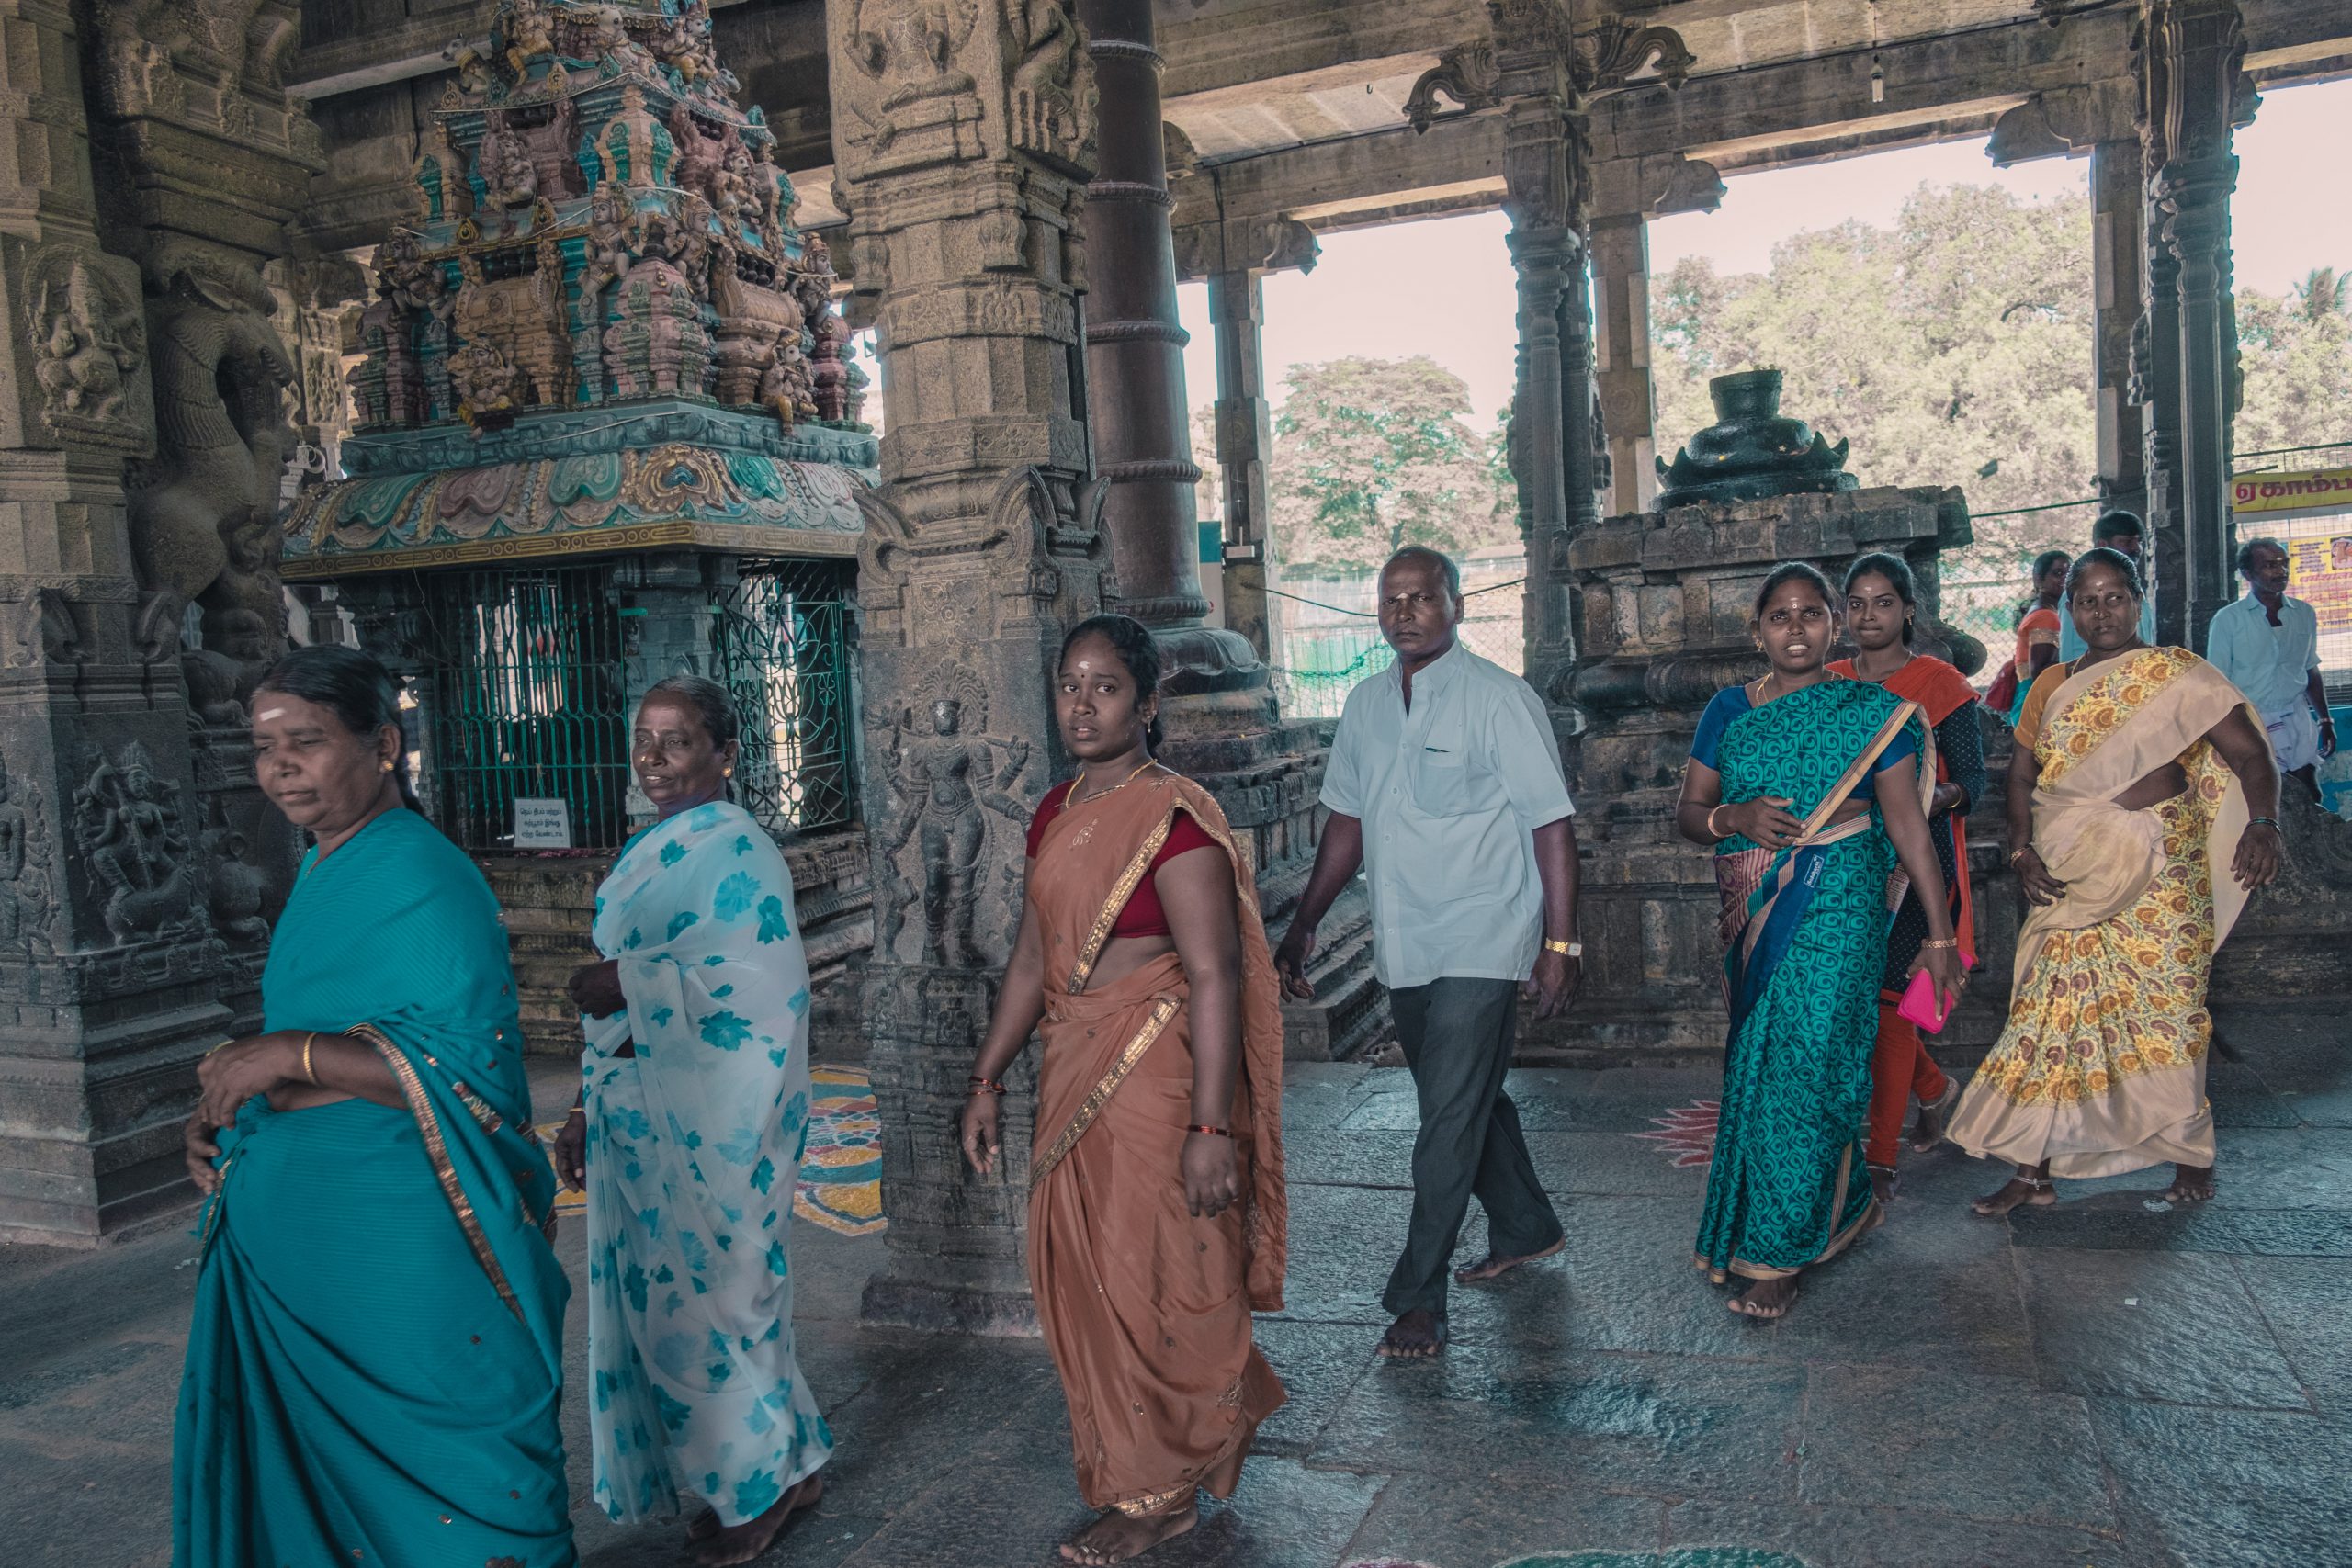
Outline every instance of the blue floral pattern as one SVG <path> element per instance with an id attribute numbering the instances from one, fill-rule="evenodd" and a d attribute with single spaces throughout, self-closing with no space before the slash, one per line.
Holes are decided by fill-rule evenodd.
<path id="1" fill-rule="evenodd" d="M 797 1170 L 810 1105 L 808 972 L 803 946 L 790 928 L 791 876 L 773 840 L 738 807 L 712 804 L 657 824 L 630 842 L 600 890 L 594 933 L 600 953 L 618 959 L 627 1010 L 609 1019 L 585 1019 L 593 1450 L 595 1499 L 616 1521 L 677 1512 L 683 1493 L 698 1494 L 728 1526 L 756 1517 L 828 1459 L 833 1439 L 796 1363 L 789 1259 L 790 1205 L 771 1196 Z M 634 1057 L 613 1055 L 633 1039 Z"/>

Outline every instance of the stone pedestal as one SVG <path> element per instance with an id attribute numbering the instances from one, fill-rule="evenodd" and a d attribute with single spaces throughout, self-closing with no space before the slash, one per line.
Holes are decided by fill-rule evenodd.
<path id="1" fill-rule="evenodd" d="M 1914 568 L 1930 650 L 1939 602 L 1938 552 L 1971 542 L 1966 502 L 1958 489 L 1875 489 L 1687 507 L 1611 518 L 1575 537 L 1568 549 L 1569 570 L 1583 610 L 1578 659 L 1566 693 L 1584 722 L 1571 787 L 1579 801 L 1578 834 L 1585 852 L 1581 926 L 1587 951 L 1580 998 L 1566 1020 L 1522 1030 L 1521 1060 L 1596 1062 L 1689 1057 L 1720 1050 L 1723 1032 L 1716 892 L 1708 853 L 1676 832 L 1671 816 L 1700 714 L 1720 688 L 1758 675 L 1766 667 L 1747 631 L 1756 591 L 1777 561 L 1810 559 L 1836 579 L 1856 556 L 1879 549 L 1902 555 Z"/>

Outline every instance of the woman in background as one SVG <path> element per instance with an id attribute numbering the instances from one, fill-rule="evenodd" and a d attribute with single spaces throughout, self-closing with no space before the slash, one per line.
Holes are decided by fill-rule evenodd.
<path id="1" fill-rule="evenodd" d="M 1278 987 L 1261 921 L 1251 867 L 1210 794 L 1156 761 L 1159 660 L 1148 630 L 1115 614 L 1084 621 L 1065 639 L 1057 684 L 1057 725 L 1081 772 L 1042 802 L 1031 827 L 1024 915 L 961 1121 L 963 1148 L 976 1171 L 990 1173 L 999 1156 L 1001 1079 L 1035 1031 L 1042 1039 L 1030 1179 L 1029 1267 L 1041 1326 L 1065 1385 L 1080 1494 L 1102 1516 L 1061 1547 L 1064 1559 L 1091 1565 L 1123 1562 L 1194 1526 L 1198 1488 L 1230 1496 L 1258 1426 L 1285 1401 L 1283 1387 L 1253 1342 L 1251 1310 L 1280 1310 L 1286 1227 L 1280 1122 L 1283 1047 Z"/>
<path id="2" fill-rule="evenodd" d="M 1856 1140 L 1870 1102 L 1874 1002 L 1886 959 L 1888 874 L 1897 861 L 1919 891 L 1928 931 L 1912 967 L 1928 969 L 1949 1008 L 1962 979 L 1945 889 L 1926 823 L 1920 758 L 1928 739 L 1917 705 L 1871 682 L 1832 678 L 1825 665 L 1837 631 L 1837 602 L 1826 578 L 1806 562 L 1777 566 L 1758 592 L 1750 630 L 1771 666 L 1758 680 L 1720 691 L 1701 718 L 1676 817 L 1685 837 L 1715 849 L 1731 1020 L 1717 1133 L 1694 1260 L 1717 1282 L 1746 1281 L 1727 1305 L 1747 1317 L 1780 1318 L 1793 1303 L 1802 1271 L 1838 1254 L 1880 1217 Z"/>
<path id="3" fill-rule="evenodd" d="M 2008 1024 L 1963 1093 L 1949 1135 L 1973 1155 L 2013 1161 L 2016 1175 L 1972 1206 L 1984 1216 L 2055 1202 L 2053 1179 L 2117 1175 L 2169 1160 L 2176 1169 L 2165 1199 L 2188 1204 L 2212 1197 L 2215 1135 L 2204 1083 L 2212 1021 L 2204 1003 L 2213 957 L 2251 891 L 2276 877 L 2281 852 L 2277 762 L 2257 715 L 2215 667 L 2183 649 L 2148 647 L 2138 635 L 2144 591 L 2130 557 L 2100 547 L 2075 562 L 2067 583 L 2068 608 L 2087 652 L 2043 672 L 2024 701 L 2006 792 L 2012 861 L 2030 908 L 2018 935 Z"/>
<path id="4" fill-rule="evenodd" d="M 185 1133 L 190 1172 L 209 1201 L 200 1225 L 202 1259 L 174 1438 L 175 1562 L 181 1568 L 340 1563 L 415 1568 L 477 1562 L 562 1568 L 575 1562 L 558 1415 L 566 1281 L 550 1247 L 554 1187 L 531 1122 L 506 934 L 492 894 L 470 860 L 416 811 L 405 774 L 395 682 L 378 661 L 354 649 L 322 644 L 292 651 L 268 672 L 252 700 L 256 780 L 273 805 L 313 840 L 275 931 L 262 981 L 265 1033 L 218 1045 L 198 1066 L 201 1098 Z"/>
<path id="5" fill-rule="evenodd" d="M 1987 693 L 1987 702 L 2014 728 L 2027 693 L 2041 671 L 2056 658 L 2061 633 L 2064 585 L 2071 562 L 2067 552 L 2052 549 L 2037 556 L 2032 570 L 2033 592 L 2021 609 L 2016 633 L 2015 651 L 2007 670 Z"/>
<path id="6" fill-rule="evenodd" d="M 1913 651 L 1917 589 L 1909 566 L 1899 557 L 1877 552 L 1857 558 L 1845 576 L 1846 626 L 1858 654 L 1829 665 L 1832 675 L 1872 682 L 1918 706 L 1928 727 L 1934 790 L 1928 807 L 1928 827 L 1945 883 L 1948 913 L 1964 969 L 1975 961 L 1964 818 L 1988 787 L 1975 693 L 1953 665 Z M 1897 1149 L 1905 1111 L 1914 1096 L 1921 1107 L 1911 1146 L 1923 1153 L 1942 1143 L 1944 1122 L 1959 1092 L 1958 1082 L 1940 1071 L 1899 1003 L 1928 931 L 1927 914 L 1907 877 L 1898 868 L 1888 892 L 1894 912 L 1879 997 L 1877 1036 L 1871 1061 L 1872 1091 L 1865 1148 L 1873 1188 L 1882 1203 L 1895 1197 Z"/>

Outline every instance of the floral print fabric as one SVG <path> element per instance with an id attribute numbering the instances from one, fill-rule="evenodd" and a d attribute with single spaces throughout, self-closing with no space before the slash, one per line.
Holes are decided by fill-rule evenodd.
<path id="1" fill-rule="evenodd" d="M 794 930 L 791 876 L 772 838 L 740 807 L 713 802 L 657 823 L 630 841 L 599 892 L 594 934 L 600 953 L 617 960 L 627 1010 L 608 1019 L 585 1019 L 594 1495 L 616 1521 L 676 1512 L 681 1493 L 698 1494 L 728 1526 L 756 1517 L 828 1458 L 832 1439 L 795 1360 L 788 1229 L 809 1113 L 808 976 L 803 947 Z M 634 1057 L 614 1055 L 633 1039 Z"/>

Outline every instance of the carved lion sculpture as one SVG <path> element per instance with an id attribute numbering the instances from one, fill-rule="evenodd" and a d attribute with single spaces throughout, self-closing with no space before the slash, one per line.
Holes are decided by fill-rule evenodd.
<path id="1" fill-rule="evenodd" d="M 128 498 L 134 559 L 145 592 L 136 634 L 150 661 L 166 659 L 177 649 L 183 612 L 190 601 L 203 604 L 207 644 L 226 648 L 247 611 L 271 629 L 265 658 L 277 651 L 284 614 L 277 570 L 283 542 L 277 516 L 281 474 L 297 444 L 286 413 L 284 393 L 296 369 L 270 319 L 273 299 L 253 269 L 203 250 L 165 246 L 150 259 L 150 334 L 159 452 Z"/>

